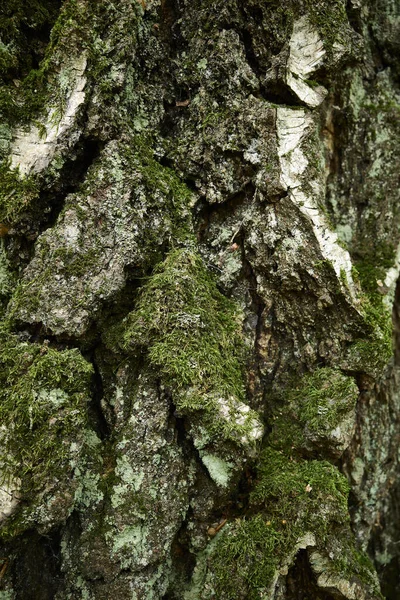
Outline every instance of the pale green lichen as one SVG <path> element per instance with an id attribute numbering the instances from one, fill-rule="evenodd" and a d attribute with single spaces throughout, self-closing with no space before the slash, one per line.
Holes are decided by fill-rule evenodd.
<path id="1" fill-rule="evenodd" d="M 75 492 L 74 499 L 75 506 L 84 509 L 100 503 L 104 499 L 104 494 L 101 489 L 100 482 L 100 474 L 93 472 L 86 468 L 82 470 L 77 466 L 74 471 L 74 475 L 79 484 Z"/>
<path id="2" fill-rule="evenodd" d="M 138 493 L 142 485 L 145 475 L 144 471 L 136 473 L 133 468 L 132 463 L 126 455 L 118 456 L 114 476 L 115 480 L 112 488 L 111 501 L 112 507 L 117 508 L 126 505 L 138 516 L 145 515 L 148 502 L 144 496 Z M 147 489 L 146 492 L 149 493 L 152 491 Z"/>
<path id="3" fill-rule="evenodd" d="M 226 487 L 228 485 L 233 465 L 230 463 L 223 460 L 217 456 L 209 454 L 204 454 L 200 456 L 203 463 L 206 467 L 211 477 L 216 484 L 222 487 Z"/>

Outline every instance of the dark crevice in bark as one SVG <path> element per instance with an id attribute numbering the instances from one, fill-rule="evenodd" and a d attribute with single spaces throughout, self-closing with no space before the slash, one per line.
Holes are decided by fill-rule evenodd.
<path id="1" fill-rule="evenodd" d="M 44 211 L 48 210 L 42 229 L 51 227 L 55 224 L 60 213 L 64 205 L 66 196 L 77 191 L 85 179 L 88 171 L 100 154 L 103 147 L 102 143 L 95 139 L 86 138 L 81 141 L 75 150 L 74 157 L 66 161 L 60 173 L 60 181 L 53 190 L 51 188 L 43 193 L 43 205 L 49 207 Z"/>
<path id="2" fill-rule="evenodd" d="M 368 548 L 369 556 L 374 557 L 387 555 L 390 560 L 386 559 L 387 562 L 375 561 L 375 564 L 381 586 L 382 592 L 386 600 L 398 600 L 400 596 L 400 582 L 399 578 L 400 562 L 400 486 L 398 482 L 399 474 L 397 473 L 397 480 L 394 484 L 387 492 L 390 499 L 389 500 L 387 509 L 381 514 L 379 519 L 375 524 L 372 530 L 371 537 Z M 390 469 L 390 464 L 385 466 Z"/>
<path id="3" fill-rule="evenodd" d="M 5 545 L 0 551 L 11 557 L 7 566 L 9 573 L 4 573 L 12 581 L 18 600 L 53 600 L 63 581 L 60 566 L 60 535 L 58 531 L 52 532 L 44 536 L 40 535 L 33 529 L 24 534 L 21 538 L 17 538 L 13 544 Z M 0 580 L 0 591 L 2 583 Z"/>
<path id="4" fill-rule="evenodd" d="M 265 303 L 257 292 L 258 287 L 256 275 L 252 265 L 248 258 L 245 249 L 245 237 L 244 232 L 239 232 L 238 237 L 242 253 L 242 257 L 244 276 L 249 283 L 248 289 L 252 300 L 251 309 L 257 317 L 254 345 L 254 353 L 248 370 L 249 374 L 248 387 L 248 391 L 253 398 L 263 398 L 266 390 L 266 382 L 261 372 L 260 364 L 262 360 L 260 342 L 263 333 L 264 325 L 263 315 L 266 307 Z M 262 409 L 262 401 L 260 405 L 255 408 L 259 410 Z"/>
<path id="5" fill-rule="evenodd" d="M 263 99 L 270 103 L 287 107 L 308 107 L 306 103 L 299 99 L 295 93 L 291 91 L 289 87 L 283 82 L 275 81 L 261 86 L 260 93 Z"/>
<path id="6" fill-rule="evenodd" d="M 46 185 L 46 180 L 39 198 L 35 203 L 34 213 L 29 212 L 23 216 L 16 229 L 16 233 L 6 238 L 6 244 L 9 260 L 21 270 L 28 264 L 34 255 L 36 238 L 45 230 L 54 226 L 60 214 L 64 207 L 66 198 L 69 194 L 77 192 L 84 181 L 88 171 L 101 152 L 102 143 L 93 139 L 86 139 L 81 141 L 75 150 L 71 158 L 67 159 L 60 172 L 55 184 Z"/>
<path id="7" fill-rule="evenodd" d="M 17 322 L 14 328 L 19 336 L 20 341 L 34 343 L 43 344 L 48 346 L 53 349 L 60 351 L 68 349 L 73 349 L 77 347 L 76 341 L 72 339 L 55 335 L 44 326 L 42 322 L 36 322 L 32 324 L 23 322 Z"/>
<path id="8" fill-rule="evenodd" d="M 286 591 L 285 600 L 338 600 L 338 596 L 323 590 L 317 586 L 315 575 L 313 573 L 309 562 L 307 550 L 300 550 L 297 556 L 294 564 L 289 570 L 286 581 L 287 590 Z"/>
<path id="9" fill-rule="evenodd" d="M 88 407 L 88 412 L 89 422 L 101 440 L 104 440 L 109 438 L 112 432 L 103 412 L 102 405 L 101 405 L 104 394 L 103 381 L 94 353 L 93 354 L 91 364 L 93 365 L 94 373 L 92 385 L 93 392 L 91 401 Z"/>
<path id="10" fill-rule="evenodd" d="M 383 596 L 387 600 L 399 600 L 400 596 L 400 584 L 399 580 L 400 564 L 400 560 L 399 556 L 395 556 L 383 569 L 378 569 L 378 574 L 381 584 L 381 588 Z"/>
<path id="11" fill-rule="evenodd" d="M 246 29 L 242 28 L 239 32 L 239 35 L 244 47 L 247 60 L 249 65 L 258 78 L 265 74 L 260 65 L 253 48 L 253 42 L 251 34 Z"/>
<path id="12" fill-rule="evenodd" d="M 248 462 L 242 473 L 241 477 L 236 488 L 232 494 L 226 508 L 226 515 L 230 520 L 244 516 L 249 516 L 258 512 L 255 508 L 250 506 L 250 495 L 257 477 L 257 471 L 255 466 L 252 462 Z"/>
<path id="13" fill-rule="evenodd" d="M 190 536 L 187 528 L 193 512 L 191 508 L 189 507 L 186 517 L 171 544 L 171 549 L 172 569 L 174 573 L 174 583 L 161 599 L 162 600 L 177 600 L 178 596 L 174 593 L 176 590 L 176 579 L 178 579 L 180 583 L 180 588 L 190 583 L 191 578 L 196 564 L 196 557 L 190 549 Z"/>
<path id="14" fill-rule="evenodd" d="M 180 28 L 180 19 L 183 14 L 179 5 L 179 0 L 161 0 L 159 12 L 160 17 L 159 28 L 160 35 L 168 52 L 170 57 L 176 56 L 180 50 L 187 45 L 183 39 Z"/>
<path id="15" fill-rule="evenodd" d="M 191 178 L 187 176 L 182 176 L 182 173 L 176 171 L 176 166 L 174 160 L 165 155 L 157 158 L 158 163 L 162 166 L 166 167 L 174 171 L 179 177 L 182 183 L 193 192 L 199 196 L 199 192 L 195 182 L 195 178 Z"/>
<path id="16" fill-rule="evenodd" d="M 348 21 L 350 25 L 357 34 L 362 35 L 363 31 L 363 25 L 361 17 L 360 8 L 355 6 L 351 0 L 347 0 L 346 6 L 346 10 Z"/>
<path id="17" fill-rule="evenodd" d="M 10 46 L 15 48 L 18 60 L 11 61 L 7 71 L 3 69 L 5 81 L 16 79 L 27 76 L 30 70 L 38 69 L 45 55 L 46 48 L 49 42 L 52 29 L 63 4 L 63 0 L 44 0 L 39 7 L 28 1 L 18 3 L 2 2 L 1 13 L 1 21 L 6 23 L 1 29 L 1 40 L 5 47 Z"/>
<path id="18" fill-rule="evenodd" d="M 221 203 L 208 203 L 205 197 L 201 197 L 197 203 L 193 211 L 194 217 L 195 229 L 197 233 L 197 237 L 200 243 L 204 241 L 212 221 L 216 217 L 223 219 L 224 217 L 232 216 L 239 207 L 245 202 L 250 200 L 254 196 L 255 190 L 254 184 L 249 180 L 241 190 L 228 197 Z"/>
<path id="19" fill-rule="evenodd" d="M 173 427 L 175 433 L 176 441 L 177 445 L 181 447 L 185 447 L 185 450 L 189 451 L 189 455 L 190 455 L 194 447 L 192 444 L 188 444 L 188 435 L 186 422 L 184 418 L 180 416 L 177 410 L 176 406 L 170 396 L 169 413 L 169 422 Z M 159 382 L 159 395 L 161 395 L 160 384 L 162 382 Z M 186 457 L 186 451 L 185 454 Z"/>

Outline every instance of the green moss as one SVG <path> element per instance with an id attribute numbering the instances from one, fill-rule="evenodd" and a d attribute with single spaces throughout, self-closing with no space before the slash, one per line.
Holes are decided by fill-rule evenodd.
<path id="1" fill-rule="evenodd" d="M 172 250 L 145 283 L 139 294 L 135 311 L 128 316 L 114 335 L 122 337 L 121 345 L 124 350 L 134 352 L 146 350 L 150 364 L 154 366 L 174 393 L 174 400 L 178 409 L 184 414 L 202 411 L 202 423 L 210 431 L 229 439 L 241 439 L 248 431 L 250 423 L 257 416 L 251 411 L 240 413 L 240 404 L 245 398 L 244 382 L 241 361 L 243 354 L 243 345 L 240 333 L 240 316 L 236 306 L 219 292 L 214 281 L 206 269 L 199 255 L 191 248 Z M 224 410 L 227 414 L 226 420 L 218 417 Z"/>
<path id="2" fill-rule="evenodd" d="M 394 251 L 392 247 L 381 245 L 372 252 L 367 253 L 363 261 L 356 262 L 353 271 L 354 280 L 360 284 L 364 293 L 362 298 L 361 309 L 365 325 L 365 337 L 358 339 L 349 349 L 347 359 L 354 370 L 364 371 L 377 378 L 393 355 L 393 333 L 391 313 L 384 303 L 384 297 L 380 290 L 379 281 L 383 284 L 387 270 L 394 264 Z"/>
<path id="3" fill-rule="evenodd" d="M 346 479 L 334 466 L 325 461 L 295 461 L 280 451 L 270 448 L 266 448 L 261 457 L 258 467 L 258 482 L 250 496 L 252 505 L 264 506 L 269 516 L 274 519 L 282 519 L 294 525 L 298 519 L 302 522 L 303 531 L 314 531 L 318 537 L 324 537 L 329 531 L 329 519 L 341 524 L 349 522 L 347 503 L 347 497 L 350 488 Z M 320 511 L 322 502 L 327 502 L 332 510 L 326 512 L 325 518 L 321 519 Z M 312 491 L 306 491 L 310 486 Z"/>
<path id="4" fill-rule="evenodd" d="M 232 393 L 241 398 L 244 394 L 242 374 L 235 350 L 235 343 L 241 346 L 239 335 L 238 316 L 234 304 L 219 293 L 214 282 L 204 267 L 201 259 L 195 252 L 185 249 L 174 249 L 146 283 L 141 293 L 136 310 L 128 318 L 124 335 L 124 343 L 125 349 L 134 344 L 149 345 L 149 356 L 152 364 L 161 368 L 163 373 L 174 380 L 178 386 L 195 385 L 201 382 L 207 388 L 209 384 L 208 379 L 212 381 L 218 378 L 218 388 L 228 393 Z M 220 369 L 222 361 L 224 369 Z"/>
<path id="5" fill-rule="evenodd" d="M 348 526 L 347 498 L 349 489 L 346 479 L 330 463 L 319 461 L 293 461 L 278 451 L 268 448 L 262 454 L 258 470 L 258 481 L 251 495 L 251 506 L 258 508 L 259 512 L 253 517 L 238 520 L 224 531 L 218 539 L 209 559 L 209 565 L 217 598 L 234 598 L 237 590 L 246 591 L 249 599 L 260 598 L 271 583 L 277 569 L 290 562 L 297 551 L 297 545 L 305 534 L 310 533 L 314 535 L 317 544 L 324 548 L 327 537 L 343 526 Z"/>
<path id="6" fill-rule="evenodd" d="M 57 265 L 61 261 L 63 265 L 63 273 L 68 277 L 82 277 L 89 272 L 91 267 L 99 261 L 100 249 L 94 247 L 88 248 L 86 252 L 80 252 L 76 249 L 72 250 L 71 248 L 59 247 L 51 254 Z M 47 257 L 49 254 L 44 251 Z"/>
<path id="7" fill-rule="evenodd" d="M 339 370 L 330 368 L 321 368 L 312 373 L 303 377 L 300 383 L 285 392 L 286 405 L 284 411 L 278 411 L 275 416 L 274 426 L 269 440 L 272 446 L 285 449 L 290 452 L 300 448 L 305 442 L 304 431 L 307 427 L 307 433 L 312 436 L 323 437 L 339 425 L 346 416 L 354 410 L 359 392 L 356 384 L 353 378 L 342 374 Z"/>
<path id="8" fill-rule="evenodd" d="M 355 408 L 356 401 L 359 393 L 357 386 L 353 378 L 343 375 L 340 371 L 329 368 L 322 368 L 317 370 L 312 374 L 303 378 L 302 385 L 290 393 L 290 401 L 295 402 L 299 409 L 299 419 L 301 424 L 316 432 L 320 432 L 335 428 L 340 422 L 344 414 Z"/>
<path id="9" fill-rule="evenodd" d="M 4 239 L 0 239 L 0 319 L 2 319 L 9 299 L 14 288 L 16 281 L 15 274 L 11 271 L 9 262 L 5 250 Z"/>
<path id="10" fill-rule="evenodd" d="M 334 0 L 315 2 L 311 0 L 305 0 L 305 4 L 310 21 L 316 26 L 323 40 L 325 49 L 329 55 L 335 42 L 340 43 L 344 41 L 345 30 L 348 26 L 348 22 L 346 10 L 346 4 L 344 0 Z"/>
<path id="11" fill-rule="evenodd" d="M 9 477 L 18 477 L 22 479 L 24 492 L 28 493 L 42 488 L 51 476 L 68 467 L 67 461 L 70 450 L 71 436 L 82 432 L 88 422 L 86 412 L 92 369 L 77 350 L 58 351 L 44 345 L 19 342 L 12 334 L 1 333 L 0 368 L 0 421 L 5 428 L 5 432 L 0 449 L 3 479 Z"/>
<path id="12" fill-rule="evenodd" d="M 131 165 L 137 167 L 140 172 L 140 177 L 143 184 L 150 194 L 161 193 L 166 200 L 166 207 L 170 216 L 173 230 L 172 234 L 174 239 L 183 242 L 186 240 L 190 242 L 192 226 L 190 208 L 192 207 L 194 199 L 193 194 L 189 188 L 182 182 L 173 170 L 160 164 L 154 157 L 154 151 L 152 148 L 152 141 L 147 135 L 138 135 L 133 138 L 132 143 L 124 147 L 122 154 L 123 158 Z"/>
<path id="13" fill-rule="evenodd" d="M 26 177 L 20 177 L 19 170 L 10 168 L 10 163 L 6 161 L 0 165 L 0 222 L 11 224 L 15 223 L 24 211 L 28 209 L 31 205 L 39 197 L 39 185 L 37 180 L 34 176 Z"/>
<path id="14" fill-rule="evenodd" d="M 372 248 L 363 248 L 359 250 L 357 254 L 363 254 L 362 260 L 356 260 L 355 263 L 356 274 L 361 285 L 365 293 L 373 300 L 379 300 L 377 280 L 385 280 L 386 271 L 393 266 L 395 259 L 395 248 L 391 245 L 382 243 Z"/>

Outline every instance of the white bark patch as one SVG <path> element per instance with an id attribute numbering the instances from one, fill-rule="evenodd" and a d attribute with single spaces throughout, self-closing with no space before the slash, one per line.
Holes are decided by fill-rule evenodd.
<path id="1" fill-rule="evenodd" d="M 246 431 L 240 439 L 241 443 L 245 445 L 250 445 L 262 437 L 264 430 L 263 426 L 257 415 L 251 410 L 249 406 L 243 403 L 231 396 L 227 399 L 221 397 L 217 399 L 217 410 L 219 418 L 233 424 L 235 427 L 243 427 Z"/>
<path id="2" fill-rule="evenodd" d="M 11 151 L 11 168 L 19 168 L 20 174 L 25 176 L 32 172 L 40 172 L 48 166 L 54 156 L 61 141 L 65 138 L 75 122 L 75 118 L 79 108 L 85 100 L 85 94 L 84 90 L 86 83 L 85 71 L 87 61 L 85 55 L 81 55 L 74 63 L 69 70 L 72 74 L 73 88 L 67 100 L 63 115 L 59 118 L 57 114 L 57 109 L 53 107 L 49 110 L 46 120 L 40 128 L 33 124 L 27 132 L 23 129 L 17 129 Z M 42 134 L 46 130 L 46 135 Z"/>
<path id="3" fill-rule="evenodd" d="M 309 556 L 311 566 L 313 571 L 317 577 L 317 586 L 323 589 L 336 590 L 347 600 L 364 600 L 367 595 L 363 586 L 356 582 L 351 581 L 341 576 L 333 570 L 329 560 L 318 552 L 312 552 Z"/>
<path id="4" fill-rule="evenodd" d="M 400 243 L 396 252 L 394 264 L 387 272 L 384 282 L 383 281 L 384 285 L 387 290 L 386 294 L 383 299 L 384 304 L 388 310 L 392 310 L 393 305 L 394 301 L 395 295 L 396 284 L 400 274 Z"/>
<path id="5" fill-rule="evenodd" d="M 21 483 L 18 479 L 14 479 L 0 485 L 0 523 L 6 519 L 14 513 L 20 501 L 19 491 Z"/>
<path id="6" fill-rule="evenodd" d="M 304 110 L 279 107 L 277 107 L 277 118 L 278 154 L 280 160 L 281 170 L 281 183 L 287 189 L 290 199 L 298 206 L 301 211 L 311 222 L 314 234 L 319 244 L 323 257 L 331 262 L 339 280 L 342 284 L 342 273 L 346 275 L 349 290 L 356 296 L 351 272 L 352 264 L 349 253 L 339 245 L 337 233 L 331 230 L 325 216 L 318 207 L 317 200 L 325 193 L 321 184 L 318 180 L 311 181 L 307 180 L 307 189 L 303 184 L 308 161 L 302 147 L 302 143 L 313 123 L 311 115 Z"/>
<path id="7" fill-rule="evenodd" d="M 328 92 L 322 85 L 310 85 L 307 81 L 315 70 L 320 66 L 326 53 L 321 39 L 317 31 L 310 23 L 305 16 L 294 23 L 293 32 L 289 42 L 290 52 L 288 61 L 286 78 L 287 84 L 297 96 L 301 100 L 310 107 L 314 108 L 322 103 Z"/>

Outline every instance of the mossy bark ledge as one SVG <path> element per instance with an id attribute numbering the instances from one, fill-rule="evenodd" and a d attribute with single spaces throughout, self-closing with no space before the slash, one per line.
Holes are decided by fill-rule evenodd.
<path id="1" fill-rule="evenodd" d="M 400 407 L 400 178 L 400 4 L 392 0 L 245 0 L 44 0 L 2 0 L 0 18 L 0 600 L 395 600 L 399 599 Z"/>

